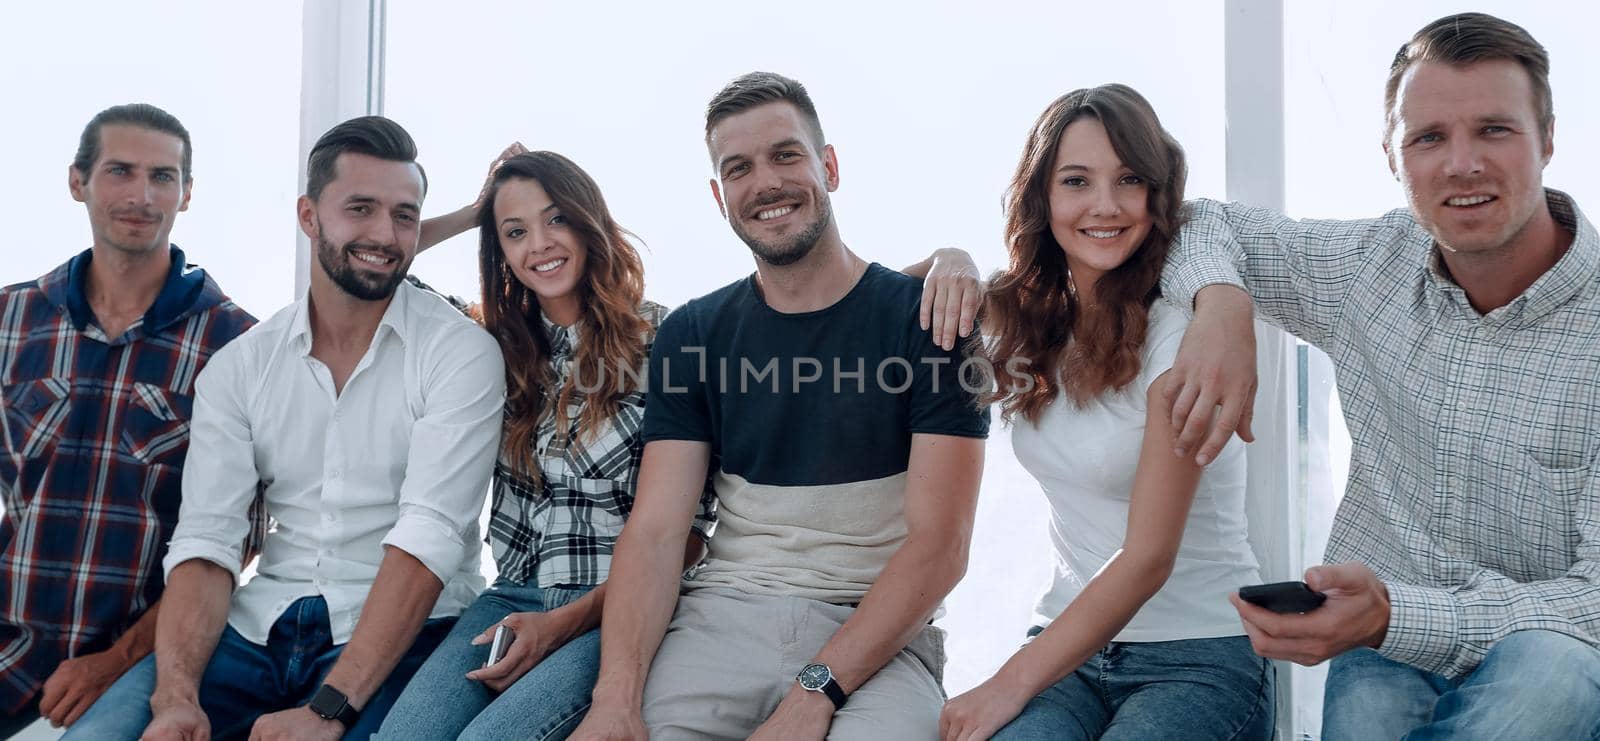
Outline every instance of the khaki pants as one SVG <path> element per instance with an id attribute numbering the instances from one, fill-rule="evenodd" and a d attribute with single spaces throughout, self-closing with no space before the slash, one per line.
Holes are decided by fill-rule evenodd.
<path id="1" fill-rule="evenodd" d="M 722 588 L 703 588 L 683 593 L 652 665 L 644 692 L 643 719 L 653 741 L 746 739 L 775 709 L 800 671 L 854 612 L 854 608 L 793 597 L 749 594 Z M 834 715 L 829 740 L 899 740 L 937 739 L 939 714 L 943 704 L 944 635 L 941 629 L 929 626 L 851 696 L 845 707 Z"/>

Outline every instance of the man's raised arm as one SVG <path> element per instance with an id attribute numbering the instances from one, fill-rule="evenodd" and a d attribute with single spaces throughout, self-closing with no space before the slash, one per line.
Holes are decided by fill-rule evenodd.
<path id="1" fill-rule="evenodd" d="M 1254 439 L 1249 429 L 1256 386 L 1255 347 L 1250 300 L 1264 320 L 1321 347 L 1327 347 L 1346 307 L 1344 297 L 1370 263 L 1369 253 L 1375 233 L 1405 226 L 1408 218 L 1398 211 L 1380 220 L 1350 221 L 1293 220 L 1273 210 L 1198 198 L 1186 204 L 1186 220 L 1175 239 L 1161 281 L 1162 294 L 1180 306 L 1193 308 L 1194 316 L 1174 364 L 1167 400 L 1178 441 L 1176 455 L 1194 455 L 1201 465 L 1211 462 L 1236 429 L 1246 441 Z"/>

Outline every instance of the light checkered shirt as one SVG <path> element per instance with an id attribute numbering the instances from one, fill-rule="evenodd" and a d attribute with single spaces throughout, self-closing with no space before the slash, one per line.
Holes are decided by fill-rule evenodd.
<path id="1" fill-rule="evenodd" d="M 1164 293 L 1187 306 L 1206 284 L 1245 285 L 1262 317 L 1328 352 L 1337 367 L 1340 396 L 1354 443 L 1348 487 L 1334 522 L 1326 560 L 1363 562 L 1388 584 L 1392 613 L 1381 653 L 1394 660 L 1455 679 L 1471 672 L 1495 643 L 1516 630 L 1549 630 L 1600 645 L 1600 477 L 1590 476 L 1600 441 L 1600 237 L 1566 194 L 1547 190 L 1549 210 L 1576 239 L 1558 263 L 1511 303 L 1480 317 L 1462 290 L 1442 273 L 1432 237 L 1403 209 L 1372 221 L 1294 221 L 1267 209 L 1195 200 L 1163 278 Z"/>
<path id="2" fill-rule="evenodd" d="M 544 414 L 532 440 L 543 481 L 537 486 L 512 473 L 503 456 L 494 471 L 492 511 L 488 539 L 502 579 L 540 587 L 597 585 L 607 579 L 613 547 L 633 506 L 644 442 L 641 435 L 645 397 L 644 389 L 636 389 L 619 400 L 618 412 L 606 421 L 594 436 L 575 437 L 582 404 L 575 400 L 567 409 L 568 431 L 558 438 L 554 414 Z M 579 335 L 575 327 L 562 327 L 544 319 L 544 327 L 551 341 L 551 361 L 557 368 L 557 388 L 570 380 Z M 715 522 L 715 495 L 708 483 L 692 528 L 708 539 Z M 651 328 L 644 347 L 647 358 L 655 331 L 667 310 L 647 300 L 638 309 Z M 602 380 L 581 378 L 580 388 L 597 384 Z M 610 389 L 615 380 L 607 376 L 603 388 Z"/>

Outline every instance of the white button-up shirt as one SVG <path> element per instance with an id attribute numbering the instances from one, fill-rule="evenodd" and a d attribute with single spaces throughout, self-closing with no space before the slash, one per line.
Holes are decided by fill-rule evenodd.
<path id="1" fill-rule="evenodd" d="M 407 284 L 400 285 L 367 350 L 339 394 L 327 367 L 313 357 L 308 298 L 303 298 L 218 351 L 197 379 L 191 440 L 183 474 L 180 518 L 163 565 L 168 575 L 182 562 L 199 557 L 227 569 L 238 579 L 250 508 L 259 491 L 275 526 L 265 538 L 257 576 L 234 593 L 228 623 L 247 640 L 265 645 L 271 626 L 296 599 L 319 595 L 327 599 L 334 642 L 348 642 L 388 545 L 416 557 L 445 585 L 430 617 L 457 616 L 481 589 L 479 522 L 500 437 L 504 390 L 503 360 L 496 342 L 448 304 Z"/>

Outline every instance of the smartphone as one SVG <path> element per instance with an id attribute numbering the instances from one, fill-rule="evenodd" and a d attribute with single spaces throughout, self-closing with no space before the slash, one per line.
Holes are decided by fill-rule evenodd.
<path id="1" fill-rule="evenodd" d="M 492 640 L 488 657 L 482 668 L 488 668 L 502 659 L 507 651 L 513 638 L 513 634 L 508 627 L 502 624 L 497 626 Z"/>
<path id="2" fill-rule="evenodd" d="M 1303 613 L 1308 612 L 1322 605 L 1326 598 L 1324 594 L 1313 590 L 1302 581 L 1281 582 L 1241 587 L 1238 594 L 1243 600 L 1277 613 Z"/>

